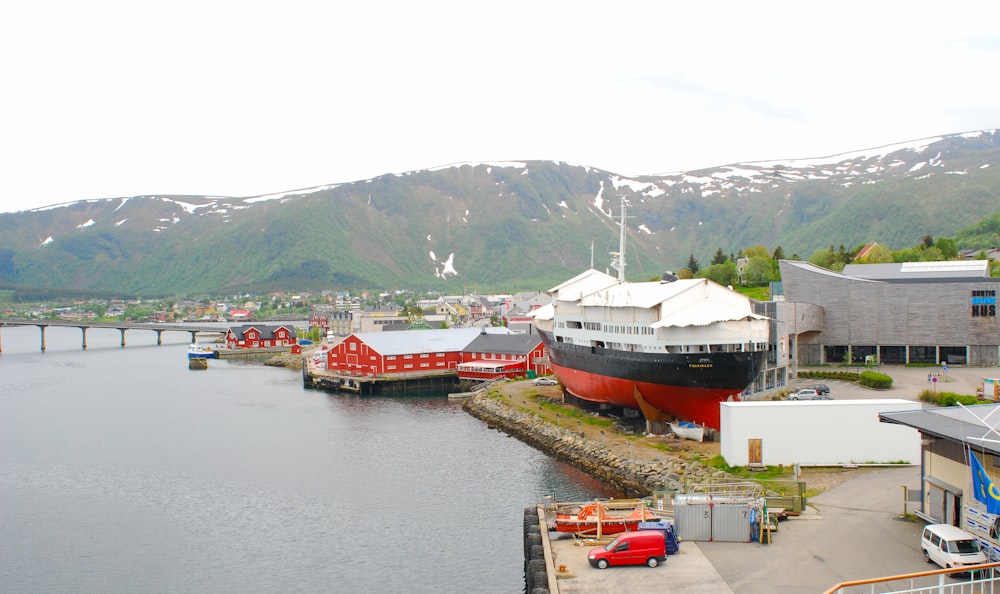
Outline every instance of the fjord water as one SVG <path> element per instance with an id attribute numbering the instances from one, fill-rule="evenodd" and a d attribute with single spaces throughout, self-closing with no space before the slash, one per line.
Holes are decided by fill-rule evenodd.
<path id="1" fill-rule="evenodd" d="M 549 495 L 565 500 L 617 495 L 592 479 L 483 424 L 442 395 L 418 397 L 361 397 L 303 389 L 300 372 L 253 363 L 211 360 L 208 371 L 187 369 L 188 333 L 166 331 L 158 347 L 152 331 L 129 330 L 125 349 L 116 330 L 88 330 L 88 350 L 82 350 L 79 328 L 48 328 L 46 353 L 39 350 L 39 329 L 34 327 L 4 327 L 0 337 L 0 592 L 517 592 L 523 590 L 523 509 Z"/>

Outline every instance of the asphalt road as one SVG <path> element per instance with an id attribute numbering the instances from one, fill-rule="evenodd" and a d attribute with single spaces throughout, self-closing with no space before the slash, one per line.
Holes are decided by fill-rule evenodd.
<path id="1" fill-rule="evenodd" d="M 858 476 L 818 496 L 809 499 L 807 511 L 800 516 L 781 522 L 771 544 L 707 542 L 696 543 L 718 573 L 734 592 L 740 594 L 788 594 L 821 592 L 841 582 L 936 569 L 925 562 L 919 547 L 919 537 L 924 522 L 904 519 L 903 484 L 912 489 L 919 486 L 920 471 L 916 466 L 858 470 Z"/>

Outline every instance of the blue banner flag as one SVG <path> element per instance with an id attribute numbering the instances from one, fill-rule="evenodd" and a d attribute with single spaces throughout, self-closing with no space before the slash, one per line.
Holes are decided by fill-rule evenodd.
<path id="1" fill-rule="evenodd" d="M 969 454 L 972 477 L 973 492 L 976 500 L 986 505 L 987 512 L 991 514 L 1000 514 L 1000 489 L 987 474 L 975 455 L 970 450 Z"/>

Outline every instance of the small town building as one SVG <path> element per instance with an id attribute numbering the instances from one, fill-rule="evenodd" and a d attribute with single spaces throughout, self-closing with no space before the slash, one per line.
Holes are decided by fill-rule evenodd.
<path id="1" fill-rule="evenodd" d="M 462 358 L 464 349 L 485 330 L 478 328 L 419 330 L 396 332 L 380 332 L 354 333 L 330 348 L 327 352 L 326 370 L 345 376 L 392 379 L 400 379 L 408 377 L 429 377 L 435 375 L 455 375 Z M 510 333 L 504 328 L 488 328 L 487 332 Z"/>
<path id="2" fill-rule="evenodd" d="M 297 335 L 293 327 L 281 325 L 247 324 L 236 327 L 231 327 L 227 330 L 225 340 L 227 348 L 237 349 L 242 348 L 261 348 L 297 345 Z"/>
<path id="3" fill-rule="evenodd" d="M 915 499 L 919 501 L 919 510 L 914 513 L 928 523 L 944 523 L 961 527 L 978 538 L 991 561 L 1000 561 L 1000 471 L 1000 404 L 971 405 L 882 412 L 879 417 L 880 422 L 914 428 L 919 435 L 921 447 L 921 488 Z"/>
<path id="4" fill-rule="evenodd" d="M 1000 289 L 1000 278 L 990 277 L 988 260 L 973 260 L 847 265 L 841 274 L 805 262 L 781 260 L 779 264 L 785 303 L 779 303 L 775 317 L 780 324 L 775 343 L 779 357 L 789 351 L 798 365 L 838 364 L 848 361 L 893 364 L 921 363 L 996 366 L 1000 360 L 1000 319 L 997 315 L 997 293 Z"/>
<path id="5" fill-rule="evenodd" d="M 537 334 L 500 334 L 482 333 L 466 346 L 463 352 L 461 362 L 458 366 L 458 378 L 464 380 L 494 380 L 504 378 L 518 378 L 533 374 L 537 376 L 552 373 L 548 367 L 543 343 Z"/>
<path id="6" fill-rule="evenodd" d="M 409 324 L 408 316 L 402 314 L 402 308 L 395 304 L 386 304 L 388 305 L 366 307 L 355 316 L 357 320 L 356 332 L 367 333 L 376 332 L 394 329 L 398 330 L 405 329 Z"/>
<path id="7" fill-rule="evenodd" d="M 839 466 L 863 463 L 917 465 L 920 461 L 920 442 L 915 432 L 904 427 L 888 425 L 879 421 L 879 413 L 887 411 L 909 411 L 915 407 L 914 401 L 899 399 L 864 399 L 856 400 L 839 399 L 796 402 L 769 400 L 750 402 L 722 402 L 720 412 L 720 453 L 729 466 Z"/>

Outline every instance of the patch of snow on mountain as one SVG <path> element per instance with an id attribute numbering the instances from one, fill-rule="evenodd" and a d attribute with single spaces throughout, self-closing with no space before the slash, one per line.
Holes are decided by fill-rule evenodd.
<path id="1" fill-rule="evenodd" d="M 908 172 L 911 173 L 916 172 L 929 164 L 925 161 L 922 161 L 915 164 L 910 168 Z"/>
<path id="2" fill-rule="evenodd" d="M 194 204 L 173 199 L 165 198 L 161 198 L 162 201 L 176 204 L 182 208 L 186 212 L 190 214 L 201 208 L 216 206 L 216 202 L 212 202 L 205 204 Z"/>
<path id="3" fill-rule="evenodd" d="M 498 162 L 461 162 L 448 164 L 425 169 L 420 171 L 433 172 L 451 168 L 459 168 L 465 166 L 475 167 L 484 165 L 488 167 L 488 173 L 492 173 L 492 168 L 510 168 L 527 169 L 527 163 L 523 162 L 509 161 L 511 162 L 500 161 Z"/>
<path id="4" fill-rule="evenodd" d="M 436 262 L 437 260 L 435 252 L 432 250 L 430 251 L 429 252 L 429 256 L 431 260 Z"/>
<path id="5" fill-rule="evenodd" d="M 115 223 L 115 226 L 120 226 L 125 223 L 128 219 L 126 218 L 127 219 L 123 219 Z"/>
<path id="6" fill-rule="evenodd" d="M 427 241 L 431 241 L 432 239 L 432 235 L 430 234 L 429 233 L 426 237 Z"/>
<path id="7" fill-rule="evenodd" d="M 90 219 L 84 223 L 80 224 L 75 227 L 78 229 L 82 229 L 91 226 L 95 224 L 95 221 L 92 219 Z"/>
<path id="8" fill-rule="evenodd" d="M 711 176 L 705 177 L 706 176 L 701 176 L 683 175 L 683 181 L 695 185 L 707 185 L 712 183 L 713 179 Z"/>
<path id="9" fill-rule="evenodd" d="M 825 165 L 831 165 L 850 160 L 866 160 L 874 158 L 882 158 L 894 152 L 905 150 L 919 153 L 927 149 L 931 144 L 943 140 L 943 137 L 931 137 L 906 142 L 875 147 L 852 152 L 833 155 L 802 159 L 768 161 L 752 162 L 752 164 L 763 166 L 769 165 L 774 166 L 781 166 L 793 168 L 819 167 Z"/>
<path id="10" fill-rule="evenodd" d="M 568 209 L 569 208 L 568 205 L 565 200 L 563 200 L 558 203 L 558 206 Z"/>
<path id="11" fill-rule="evenodd" d="M 448 258 L 443 264 L 443 268 L 441 271 L 440 276 L 442 279 L 447 278 L 447 275 L 457 276 L 457 272 L 454 267 L 454 253 L 450 253 Z"/>
<path id="12" fill-rule="evenodd" d="M 604 181 L 600 179 L 600 186 L 598 191 L 594 198 L 593 204 L 600 212 L 604 213 L 603 205 L 603 201 Z"/>
<path id="13" fill-rule="evenodd" d="M 613 176 L 610 178 L 615 189 L 621 189 L 622 187 L 626 187 L 637 193 L 643 194 L 642 193 L 651 188 L 655 188 L 654 184 L 650 182 L 643 182 L 636 180 L 626 178 L 622 178 L 617 176 Z"/>
<path id="14" fill-rule="evenodd" d="M 639 230 L 644 232 L 649 235 L 653 235 L 653 232 L 644 224 L 642 224 L 637 227 Z"/>
<path id="15" fill-rule="evenodd" d="M 263 195 L 247 198 L 244 201 L 249 204 L 253 204 L 259 202 L 281 199 L 294 196 L 302 196 L 321 191 L 338 188 L 340 184 L 332 184 L 289 191 L 280 193 Z"/>
<path id="16" fill-rule="evenodd" d="M 43 241 L 42 241 L 40 245 L 43 246 L 50 244 L 54 241 L 53 237 L 49 236 Z"/>
<path id="17" fill-rule="evenodd" d="M 989 167 L 991 165 L 989 164 L 988 163 L 981 166 L 980 165 L 980 169 L 984 169 Z"/>
<path id="18" fill-rule="evenodd" d="M 113 212 L 117 212 L 120 209 L 125 206 L 125 204 L 131 199 L 127 197 L 126 198 L 122 198 L 119 205 L 115 208 Z"/>

